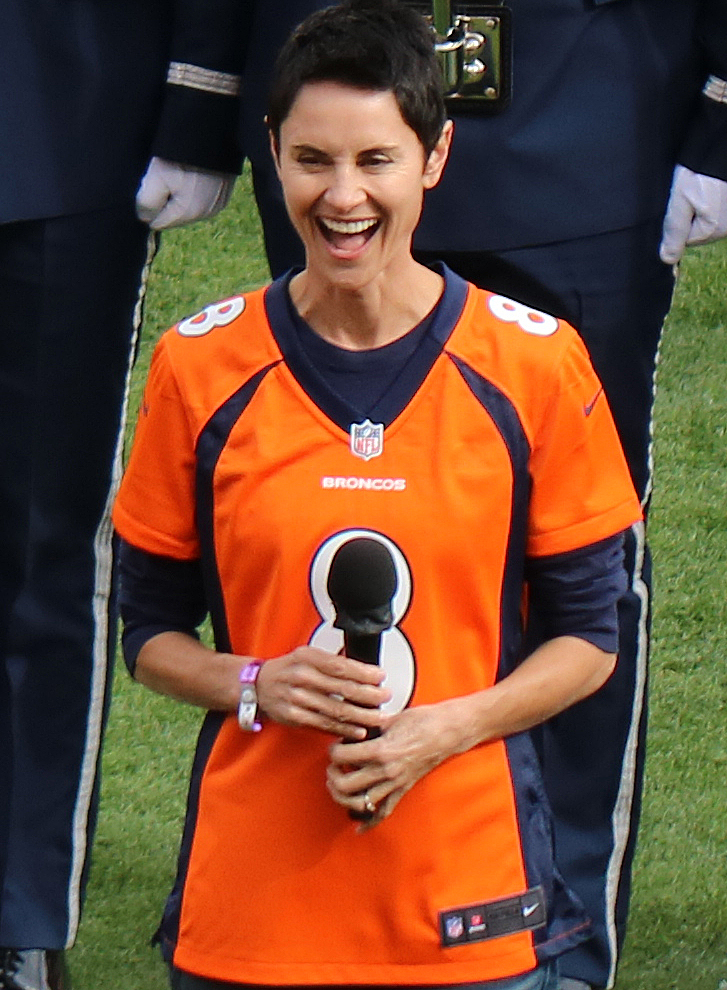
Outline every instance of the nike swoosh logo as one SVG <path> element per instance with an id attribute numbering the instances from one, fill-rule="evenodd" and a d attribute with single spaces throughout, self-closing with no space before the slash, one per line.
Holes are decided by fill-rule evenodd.
<path id="1" fill-rule="evenodd" d="M 590 402 L 584 405 L 584 413 L 586 417 L 590 416 L 599 398 L 603 392 L 603 387 L 601 386 L 593 398 Z"/>
<path id="2" fill-rule="evenodd" d="M 527 918 L 537 911 L 539 904 L 535 904 L 522 907 L 522 914 L 524 918 Z"/>

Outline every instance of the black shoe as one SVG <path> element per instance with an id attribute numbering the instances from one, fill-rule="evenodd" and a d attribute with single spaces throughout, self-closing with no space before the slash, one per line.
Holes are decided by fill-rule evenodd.
<path id="1" fill-rule="evenodd" d="M 0 990 L 71 990 L 71 983 L 65 960 L 65 953 L 61 950 L 29 949 L 25 950 L 11 949 L 0 949 Z"/>

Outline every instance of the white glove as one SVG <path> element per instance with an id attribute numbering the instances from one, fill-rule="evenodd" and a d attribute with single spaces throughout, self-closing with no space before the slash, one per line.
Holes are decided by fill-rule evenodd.
<path id="1" fill-rule="evenodd" d="M 684 166 L 677 165 L 674 172 L 670 196 L 663 225 L 662 240 L 659 251 L 662 261 L 668 264 L 676 264 L 680 259 L 686 246 L 706 243 L 727 236 L 727 181 L 694 172 Z"/>
<path id="2" fill-rule="evenodd" d="M 214 216 L 227 205 L 235 183 L 236 175 L 198 170 L 153 156 L 141 183 L 136 198 L 136 209 L 139 219 L 147 223 L 154 230 L 161 230 Z"/>

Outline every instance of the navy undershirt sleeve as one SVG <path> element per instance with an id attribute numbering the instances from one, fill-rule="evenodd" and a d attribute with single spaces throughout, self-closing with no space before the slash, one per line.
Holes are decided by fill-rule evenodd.
<path id="1" fill-rule="evenodd" d="M 618 629 L 617 602 L 626 590 L 627 582 L 623 559 L 623 533 L 579 549 L 558 555 L 527 559 L 526 577 L 529 587 L 529 612 L 536 624 L 537 634 L 534 638 L 541 642 L 560 636 L 569 635 L 584 639 L 608 653 L 616 653 L 618 649 Z"/>
<path id="2" fill-rule="evenodd" d="M 623 533 L 601 542 L 556 556 L 532 558 L 528 561 L 526 576 L 529 584 L 531 609 L 538 617 L 540 641 L 568 634 L 585 639 L 606 652 L 615 653 L 618 648 L 618 630 L 616 604 L 627 586 L 623 564 Z M 162 631 L 178 631 L 193 636 L 207 614 L 200 562 L 174 559 L 145 552 L 122 540 L 119 557 L 120 579 L 120 607 L 124 628 L 122 639 L 124 659 L 133 676 L 139 651 L 147 641 Z"/>
<path id="3" fill-rule="evenodd" d="M 179 560 L 149 553 L 121 540 L 119 550 L 119 607 L 123 623 L 122 644 L 124 658 L 130 673 L 134 675 L 138 654 L 147 641 L 161 632 L 176 631 L 197 637 L 197 628 L 207 615 L 200 560 Z"/>

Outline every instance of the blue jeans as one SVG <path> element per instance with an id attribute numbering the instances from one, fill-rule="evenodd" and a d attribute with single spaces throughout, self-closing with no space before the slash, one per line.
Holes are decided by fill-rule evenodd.
<path id="1" fill-rule="evenodd" d="M 446 987 L 429 987 L 415 988 L 367 987 L 350 985 L 344 988 L 328 985 L 320 988 L 306 987 L 286 987 L 279 990 L 557 990 L 558 982 L 557 962 L 552 962 L 527 973 L 500 980 L 451 985 Z M 254 990 L 250 985 L 232 983 L 201 978 L 172 967 L 170 978 L 172 990 Z"/>

